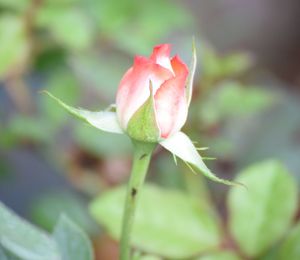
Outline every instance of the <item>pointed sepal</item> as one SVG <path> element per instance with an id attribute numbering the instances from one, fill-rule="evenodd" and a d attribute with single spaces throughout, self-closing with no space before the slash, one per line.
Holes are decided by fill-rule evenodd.
<path id="1" fill-rule="evenodd" d="M 66 104 L 58 98 L 46 91 L 42 92 L 46 94 L 59 104 L 59 105 L 65 109 L 71 114 L 76 117 L 88 123 L 94 127 L 107 132 L 116 133 L 120 134 L 124 133 L 119 124 L 117 120 L 117 117 L 115 112 L 111 111 L 111 109 L 103 111 L 95 112 L 90 111 L 82 109 L 75 108 L 70 106 Z"/>
<path id="2" fill-rule="evenodd" d="M 189 67 L 189 74 L 187 79 L 186 88 L 186 93 L 187 103 L 189 107 L 192 97 L 193 85 L 194 77 L 196 69 L 197 61 L 197 56 L 196 51 L 195 40 L 193 37 L 192 44 L 192 58 L 191 63 Z"/>
<path id="3" fill-rule="evenodd" d="M 168 150 L 174 155 L 175 155 L 187 163 L 187 165 L 195 168 L 202 172 L 205 176 L 213 181 L 221 183 L 228 185 L 239 185 L 241 184 L 222 179 L 213 174 L 204 163 L 201 157 L 197 151 L 194 145 L 187 135 L 182 132 L 178 132 L 166 139 L 160 142 L 160 146 L 161 145 Z"/>
<path id="4" fill-rule="evenodd" d="M 133 115 L 129 121 L 126 131 L 129 136 L 134 139 L 139 141 L 148 142 L 158 142 L 160 135 L 160 131 L 156 119 L 153 92 L 152 82 L 150 80 L 149 85 L 150 93 L 149 97 L 145 102 Z"/>

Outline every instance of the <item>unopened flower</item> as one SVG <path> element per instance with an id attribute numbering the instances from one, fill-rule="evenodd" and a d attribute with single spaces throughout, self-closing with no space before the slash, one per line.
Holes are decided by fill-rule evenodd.
<path id="1" fill-rule="evenodd" d="M 169 59 L 170 49 L 170 44 L 163 44 L 155 47 L 150 58 L 136 56 L 133 66 L 126 72 L 121 81 L 117 92 L 116 105 L 111 105 L 107 110 L 96 112 L 74 108 L 69 106 L 48 92 L 45 92 L 73 115 L 87 122 L 93 126 L 104 131 L 121 134 L 126 134 L 136 141 L 158 143 L 171 152 L 175 158 L 179 157 L 190 166 L 199 170 L 207 177 L 217 182 L 231 185 L 233 182 L 222 179 L 216 176 L 207 168 L 193 143 L 186 134 L 180 131 L 187 118 L 188 110 L 191 101 L 193 80 L 196 64 L 196 54 L 194 44 L 193 45 L 192 61 L 189 70 L 177 55 Z"/>
<path id="2" fill-rule="evenodd" d="M 126 72 L 121 81 L 117 93 L 116 104 L 117 114 L 120 125 L 124 131 L 128 133 L 130 137 L 141 141 L 154 142 L 167 138 L 181 129 L 186 120 L 188 112 L 188 99 L 186 87 L 187 79 L 189 72 L 188 68 L 177 55 L 170 59 L 170 44 L 163 44 L 158 46 L 154 47 L 152 55 L 148 58 L 140 56 L 136 56 L 132 67 Z"/>

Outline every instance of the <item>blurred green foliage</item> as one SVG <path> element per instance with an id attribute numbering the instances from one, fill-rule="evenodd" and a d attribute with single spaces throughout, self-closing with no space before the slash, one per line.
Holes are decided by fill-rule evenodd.
<path id="1" fill-rule="evenodd" d="M 210 93 L 203 102 L 201 108 L 200 112 L 199 121 L 204 123 L 208 126 L 213 125 L 219 122 L 223 122 L 230 118 L 244 117 L 259 112 L 268 107 L 272 104 L 273 100 L 272 95 L 268 91 L 258 87 L 252 86 L 245 86 L 237 82 L 231 81 L 232 82 L 227 81 L 222 83 L 215 88 L 214 92 Z"/>
<path id="2" fill-rule="evenodd" d="M 244 259 L 245 255 L 256 259 L 267 252 L 286 235 L 286 230 L 292 225 L 298 203 L 297 188 L 292 177 L 282 164 L 274 160 L 268 160 L 251 166 L 239 173 L 236 180 L 246 185 L 247 188 L 233 187 L 230 190 L 227 203 L 229 208 L 229 232 L 236 242 L 240 251 L 234 252 L 222 251 L 222 236 L 226 235 L 222 232 L 219 219 L 206 208 L 202 208 L 195 198 L 175 190 L 157 187 L 149 184 L 144 187 L 137 213 L 136 222 L 133 233 L 133 243 L 140 250 L 170 258 L 179 258 L 186 259 L 198 254 L 205 254 L 198 259 Z M 119 236 L 122 212 L 122 201 L 126 189 L 121 187 L 101 195 L 92 202 L 90 210 L 95 219 L 105 227 L 114 238 Z M 293 257 L 297 256 L 298 226 L 286 238 L 279 250 L 281 255 L 285 256 L 279 259 L 286 259 L 289 254 Z"/>
<path id="3" fill-rule="evenodd" d="M 230 224 L 230 229 L 235 239 L 239 244 L 242 250 L 250 257 L 256 257 L 262 254 L 281 238 L 292 223 L 298 204 L 298 200 L 297 187 L 294 180 L 286 169 L 278 162 L 270 160 L 252 166 L 242 171 L 236 180 L 246 185 L 248 190 L 244 190 L 232 188 L 229 194 L 229 213 L 231 217 Z"/>
<path id="4" fill-rule="evenodd" d="M 22 259 L 26 260 L 39 259 L 51 260 L 58 259 L 67 260 L 71 259 L 78 260 L 93 260 L 92 246 L 88 238 L 82 230 L 70 219 L 65 215 L 61 215 L 56 225 L 52 235 L 48 234 L 20 218 L 12 212 L 1 203 L 0 206 L 0 218 L 1 222 L 0 227 L 0 253 L 1 259 Z"/>
<path id="5" fill-rule="evenodd" d="M 74 194 L 63 191 L 55 191 L 55 192 L 43 194 L 41 197 L 36 199 L 33 203 L 31 211 L 31 220 L 41 227 L 50 232 L 58 221 L 60 216 L 64 214 L 71 216 L 74 221 L 90 235 L 95 236 L 99 231 L 96 225 L 87 212 L 86 206 L 83 200 L 78 196 Z"/>
<path id="6" fill-rule="evenodd" d="M 194 254 L 203 252 L 209 249 L 216 248 L 220 242 L 220 233 L 218 230 L 218 221 L 211 215 L 194 199 L 181 192 L 163 189 L 153 185 L 148 184 L 143 187 L 140 202 L 137 207 L 137 213 L 133 233 L 133 244 L 142 250 L 158 254 L 168 258 L 186 258 Z M 91 213 L 98 221 L 106 227 L 113 237 L 118 238 L 120 233 L 123 199 L 125 195 L 125 187 L 121 187 L 105 194 L 94 200 L 91 205 Z"/>
<path id="7" fill-rule="evenodd" d="M 287 259 L 294 260 L 298 259 L 300 254 L 300 246 L 299 248 L 300 240 L 300 225 L 299 223 L 294 227 L 292 229 L 287 236 L 287 238 L 284 242 L 280 248 L 279 255 L 279 259 L 284 260 L 282 259 Z"/>

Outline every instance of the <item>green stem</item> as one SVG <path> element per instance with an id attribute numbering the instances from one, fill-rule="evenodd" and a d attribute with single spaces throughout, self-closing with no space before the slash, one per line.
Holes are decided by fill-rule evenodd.
<path id="1" fill-rule="evenodd" d="M 128 184 L 125 204 L 123 216 L 122 229 L 120 245 L 120 260 L 130 260 L 130 239 L 133 225 L 134 221 L 134 216 L 138 198 L 139 198 L 141 188 L 144 182 L 150 161 L 152 153 L 156 145 L 157 144 L 151 143 L 145 143 L 141 142 L 133 141 L 134 147 L 134 156 L 132 169 L 130 178 Z"/>

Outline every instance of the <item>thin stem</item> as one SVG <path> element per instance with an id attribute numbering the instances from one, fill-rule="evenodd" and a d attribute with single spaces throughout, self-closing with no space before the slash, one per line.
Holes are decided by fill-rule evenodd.
<path id="1" fill-rule="evenodd" d="M 152 143 L 146 143 L 138 142 L 134 141 L 134 156 L 132 169 L 130 178 L 128 184 L 125 204 L 123 216 L 122 229 L 120 245 L 120 260 L 130 260 L 130 241 L 132 229 L 134 221 L 135 210 L 140 193 L 141 188 L 144 182 L 150 161 L 152 153 L 156 145 Z"/>

